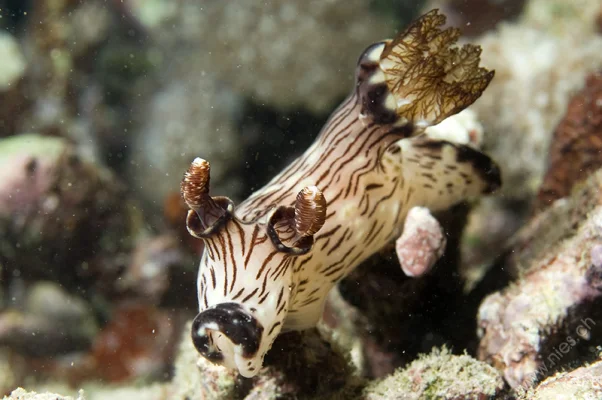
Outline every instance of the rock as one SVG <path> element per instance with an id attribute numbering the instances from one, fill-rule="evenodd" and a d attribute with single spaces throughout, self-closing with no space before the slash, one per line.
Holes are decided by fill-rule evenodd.
<path id="1" fill-rule="evenodd" d="M 599 7 L 598 1 L 587 1 L 583 9 L 579 6 L 575 7 L 575 13 L 560 19 L 563 25 L 568 24 L 564 31 L 581 33 L 559 35 L 555 30 L 560 24 L 547 23 L 542 25 L 525 16 L 515 23 L 502 23 L 498 29 L 485 35 L 476 42 L 482 46 L 482 64 L 496 71 L 495 77 L 481 97 L 473 106 L 486 132 L 484 147 L 501 168 L 504 181 L 502 192 L 508 197 L 516 199 L 529 199 L 537 192 L 546 168 L 546 152 L 550 145 L 551 133 L 564 114 L 571 94 L 582 87 L 586 75 L 599 69 L 602 65 L 602 38 L 591 31 L 582 31 L 581 27 L 587 23 L 583 21 Z M 552 6 L 538 2 L 540 6 L 552 10 Z M 534 10 L 532 16 L 539 15 Z"/>
<path id="2" fill-rule="evenodd" d="M 193 345 L 190 335 L 190 322 L 184 330 L 175 363 L 175 374 L 172 383 L 172 395 L 171 399 L 176 400 L 194 399 L 198 398 L 203 399 L 235 399 L 243 397 L 241 391 L 246 385 L 244 378 L 240 377 L 236 371 L 228 370 L 223 367 L 212 364 L 203 357 L 200 356 Z"/>
<path id="3" fill-rule="evenodd" d="M 22 388 L 17 388 L 19 389 L 14 390 L 10 395 L 3 398 L 5 400 L 85 400 L 83 391 L 80 392 L 77 398 L 74 398 L 70 396 L 63 396 L 47 392 L 45 393 L 28 392 Z"/>
<path id="4" fill-rule="evenodd" d="M 504 389 L 504 382 L 495 369 L 485 363 L 476 360 L 467 355 L 453 355 L 445 348 L 439 349 L 435 348 L 430 354 L 422 356 L 403 369 L 382 380 L 371 383 L 364 391 L 365 400 L 380 400 L 395 399 L 404 400 L 433 399 L 450 400 L 499 398 Z"/>
<path id="5" fill-rule="evenodd" d="M 550 399 L 565 400 L 574 399 L 593 400 L 602 398 L 602 361 L 598 361 L 589 365 L 583 366 L 570 371 L 561 372 L 547 379 L 541 383 L 534 389 L 530 390 L 518 398 L 521 400 L 543 400 Z"/>
<path id="6" fill-rule="evenodd" d="M 503 372 L 504 378 L 513 388 L 533 386 L 537 381 L 570 362 L 588 357 L 588 345 L 599 342 L 597 338 L 602 327 L 602 294 L 596 281 L 598 258 L 594 249 L 602 243 L 602 170 L 598 170 L 583 184 L 577 187 L 570 198 L 560 200 L 531 220 L 513 240 L 512 254 L 503 267 L 513 271 L 517 279 L 513 284 L 501 291 L 489 295 L 481 304 L 478 316 L 480 342 L 479 359 L 487 361 Z"/>
<path id="7" fill-rule="evenodd" d="M 129 203 L 125 195 L 125 187 L 107 170 L 100 166 L 82 159 L 71 144 L 64 139 L 28 134 L 0 140 L 0 262 L 3 266 L 3 284 L 8 285 L 14 280 L 51 279 L 69 288 L 85 292 L 92 286 L 109 290 L 113 284 L 105 285 L 114 280 L 120 269 L 124 253 L 130 247 L 128 238 L 132 231 Z"/>
<path id="8" fill-rule="evenodd" d="M 571 99 L 564 117 L 555 130 L 551 143 L 548 159 L 548 169 L 539 191 L 535 208 L 540 210 L 546 207 L 555 200 L 569 195 L 572 187 L 602 166 L 602 71 L 591 75 L 586 78 L 584 88 Z"/>

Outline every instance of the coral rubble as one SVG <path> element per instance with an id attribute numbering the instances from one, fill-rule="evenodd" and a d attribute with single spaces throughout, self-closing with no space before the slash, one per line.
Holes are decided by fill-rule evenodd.
<path id="1" fill-rule="evenodd" d="M 534 389 L 529 390 L 519 397 L 520 400 L 535 400 L 558 399 L 575 399 L 592 400 L 602 398 L 602 360 L 595 363 L 581 367 L 574 370 L 561 372 L 545 380 Z"/>
<path id="2" fill-rule="evenodd" d="M 602 158 L 600 154 L 602 150 L 602 72 L 598 72 L 587 77 L 584 88 L 571 99 L 565 115 L 555 131 L 552 139 L 548 159 L 548 170 L 540 187 L 535 207 L 540 209 L 545 207 L 555 200 L 569 195 L 572 187 L 602 166 Z"/>
<path id="3" fill-rule="evenodd" d="M 18 388 L 13 391 L 10 395 L 3 398 L 5 400 L 87 400 L 81 391 L 80 395 L 75 398 L 69 396 L 63 396 L 52 393 L 47 392 L 43 393 L 29 392 L 22 388 Z"/>
<path id="4" fill-rule="evenodd" d="M 479 40 L 483 50 L 483 63 L 496 71 L 496 77 L 488 89 L 474 105 L 486 132 L 484 145 L 501 164 L 505 183 L 503 190 L 506 195 L 521 198 L 532 196 L 539 186 L 545 169 L 545 155 L 550 143 L 550 134 L 558 123 L 565 111 L 571 92 L 580 88 L 586 75 L 600 68 L 602 64 L 602 37 L 590 36 L 586 37 L 556 36 L 544 30 L 536 29 L 526 23 L 504 24 L 495 32 L 489 33 Z"/>
<path id="5" fill-rule="evenodd" d="M 27 281 L 38 279 L 52 279 L 70 288 L 84 291 L 91 286 L 100 285 L 103 277 L 110 279 L 119 269 L 119 255 L 128 250 L 128 235 L 131 231 L 128 219 L 128 203 L 123 199 L 124 188 L 109 170 L 81 158 L 74 146 L 64 139 L 45 137 L 31 134 L 5 138 L 0 143 L 0 259 L 3 267 L 4 284 L 15 278 Z"/>
<path id="6" fill-rule="evenodd" d="M 559 367 L 581 357 L 587 357 L 587 345 L 599 343 L 598 335 L 602 326 L 602 317 L 599 312 L 602 301 L 602 294 L 595 279 L 598 265 L 592 262 L 596 246 L 602 241 L 602 199 L 599 194 L 602 187 L 602 170 L 599 170 L 573 192 L 571 198 L 558 200 L 554 205 L 533 219 L 513 240 L 513 254 L 506 267 L 514 270 L 519 279 L 504 290 L 489 295 L 481 304 L 478 315 L 480 337 L 479 358 L 488 361 L 502 371 L 507 382 L 513 387 L 529 387 Z"/>
<path id="7" fill-rule="evenodd" d="M 453 355 L 445 348 L 435 349 L 428 355 L 423 355 L 403 369 L 382 380 L 371 384 L 364 390 L 365 400 L 375 400 L 398 399 L 402 400 L 425 399 L 479 399 L 496 398 L 503 394 L 504 383 L 501 377 L 495 369 L 485 363 L 476 360 L 467 355 Z"/>
<path id="8" fill-rule="evenodd" d="M 128 203 L 123 198 L 124 188 L 111 172 L 100 166 L 82 159 L 71 144 L 65 140 L 34 135 L 20 135 L 3 139 L 0 143 L 0 226 L 0 262 L 4 265 L 3 273 L 7 283 L 9 274 L 22 280 L 53 279 L 69 288 L 79 287 L 82 292 L 94 285 L 100 285 L 102 277 L 108 278 L 117 272 L 119 265 L 117 256 L 128 249 L 127 235 L 130 231 L 128 223 Z"/>

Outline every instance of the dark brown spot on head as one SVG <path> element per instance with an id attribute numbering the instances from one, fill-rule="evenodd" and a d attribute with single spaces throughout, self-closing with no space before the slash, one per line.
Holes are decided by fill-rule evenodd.
<path id="1" fill-rule="evenodd" d="M 209 360 L 218 362 L 223 359 L 223 355 L 215 345 L 216 352 L 210 340 L 210 335 L 216 333 L 220 333 L 227 337 L 234 345 L 241 346 L 244 358 L 252 358 L 257 352 L 259 348 L 264 328 L 257 320 L 257 319 L 247 312 L 238 303 L 222 303 L 203 311 L 197 315 L 192 324 L 192 336 L 193 344 L 200 354 Z"/>

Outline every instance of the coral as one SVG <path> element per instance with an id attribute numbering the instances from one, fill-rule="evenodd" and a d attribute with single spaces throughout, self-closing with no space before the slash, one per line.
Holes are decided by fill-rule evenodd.
<path id="1" fill-rule="evenodd" d="M 10 395 L 3 398 L 5 400 L 86 400 L 82 390 L 76 399 L 70 396 L 63 396 L 47 392 L 45 393 L 28 392 L 22 388 L 18 388 L 13 391 Z"/>
<path id="2" fill-rule="evenodd" d="M 599 170 L 583 184 L 578 186 L 569 199 L 562 199 L 531 220 L 512 241 L 512 255 L 503 267 L 511 270 L 520 278 L 504 290 L 488 295 L 479 308 L 479 358 L 489 362 L 502 371 L 507 382 L 513 387 L 529 387 L 559 367 L 587 354 L 586 347 L 591 340 L 595 340 L 602 322 L 602 317 L 599 313 L 602 295 L 595 278 L 598 273 L 594 249 L 602 239 L 602 199 L 599 194 L 602 187 L 602 170 Z"/>
<path id="3" fill-rule="evenodd" d="M 119 271 L 119 255 L 129 249 L 128 236 L 131 232 L 127 199 L 124 195 L 124 188 L 110 171 L 81 158 L 73 145 L 64 139 L 44 137 L 31 134 L 1 139 L 0 144 L 0 247 L 0 261 L 3 265 L 4 283 L 8 285 L 14 278 L 27 280 L 52 279 L 70 288 L 84 292 L 93 286 L 103 286 L 103 279 L 112 280 Z"/>
<path id="4" fill-rule="evenodd" d="M 536 387 L 519 396 L 519 400 L 535 400 L 558 399 L 574 399 L 593 400 L 602 398 L 602 361 L 598 361 L 592 364 L 577 368 L 571 371 L 567 371 L 561 372 L 549 378 L 542 382 Z"/>
<path id="5" fill-rule="evenodd" d="M 540 187 L 535 209 L 543 209 L 556 199 L 569 195 L 573 186 L 584 179 L 591 173 L 602 166 L 602 116 L 602 72 L 587 76 L 584 88 L 571 99 L 565 115 L 555 131 L 551 143 L 548 159 L 548 170 Z"/>
<path id="6" fill-rule="evenodd" d="M 398 399 L 402 400 L 423 399 L 479 399 L 496 398 L 501 395 L 504 388 L 504 383 L 501 377 L 494 368 L 467 355 L 453 355 L 445 347 L 441 349 L 434 348 L 432 352 L 427 355 L 422 355 L 405 368 L 382 380 L 371 383 L 364 391 L 365 400 L 375 400 Z"/>
<path id="7" fill-rule="evenodd" d="M 177 345 L 177 341 L 181 334 L 182 318 L 175 312 L 170 312 L 141 304 L 126 304 L 118 307 L 113 313 L 111 321 L 105 326 L 96 338 L 92 347 L 88 365 L 80 367 L 90 369 L 90 376 L 94 376 L 109 382 L 121 382 L 134 379 L 154 379 L 161 378 L 169 371 Z"/>
<path id="8" fill-rule="evenodd" d="M 602 38 L 593 34 L 556 36 L 549 26 L 545 29 L 534 27 L 534 23 L 525 19 L 512 24 L 503 24 L 494 32 L 488 34 L 477 41 L 483 48 L 482 60 L 484 65 L 496 70 L 496 77 L 480 99 L 472 106 L 477 112 L 486 132 L 484 148 L 490 149 L 492 155 L 501 165 L 504 178 L 503 193 L 513 198 L 529 199 L 539 187 L 545 168 L 545 155 L 550 143 L 550 134 L 565 112 L 571 92 L 580 88 L 586 74 L 599 69 L 602 64 Z M 578 28 L 585 21 L 577 17 L 565 19 L 566 23 Z M 588 13 L 594 13 L 590 6 Z"/>
<path id="9" fill-rule="evenodd" d="M 230 84 L 234 90 L 254 100 L 281 109 L 304 107 L 319 113 L 327 112 L 336 100 L 345 95 L 352 85 L 352 75 L 340 72 L 354 65 L 357 55 L 369 43 L 393 35 L 395 23 L 389 19 L 373 14 L 364 0 L 346 0 L 312 1 L 302 7 L 295 1 L 266 0 L 261 5 L 244 2 L 231 3 L 207 2 L 199 8 L 194 0 L 178 2 L 127 0 L 131 11 L 159 42 L 168 47 L 177 41 L 186 43 L 188 49 L 198 55 L 198 70 L 216 74 L 218 78 Z"/>

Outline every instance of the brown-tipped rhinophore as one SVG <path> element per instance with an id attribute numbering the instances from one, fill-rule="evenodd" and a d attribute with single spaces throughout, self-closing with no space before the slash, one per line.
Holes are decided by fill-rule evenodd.
<path id="1" fill-rule="evenodd" d="M 310 186 L 303 189 L 298 193 L 295 204 L 295 210 L 294 219 L 296 232 L 303 237 L 314 235 L 324 225 L 326 216 L 326 201 L 321 191 L 315 186 Z"/>
<path id="2" fill-rule="evenodd" d="M 181 183 L 181 192 L 183 197 L 189 208 L 196 210 L 200 209 L 207 201 L 209 199 L 210 165 L 208 161 L 197 157 L 191 164 L 185 174 Z"/>

